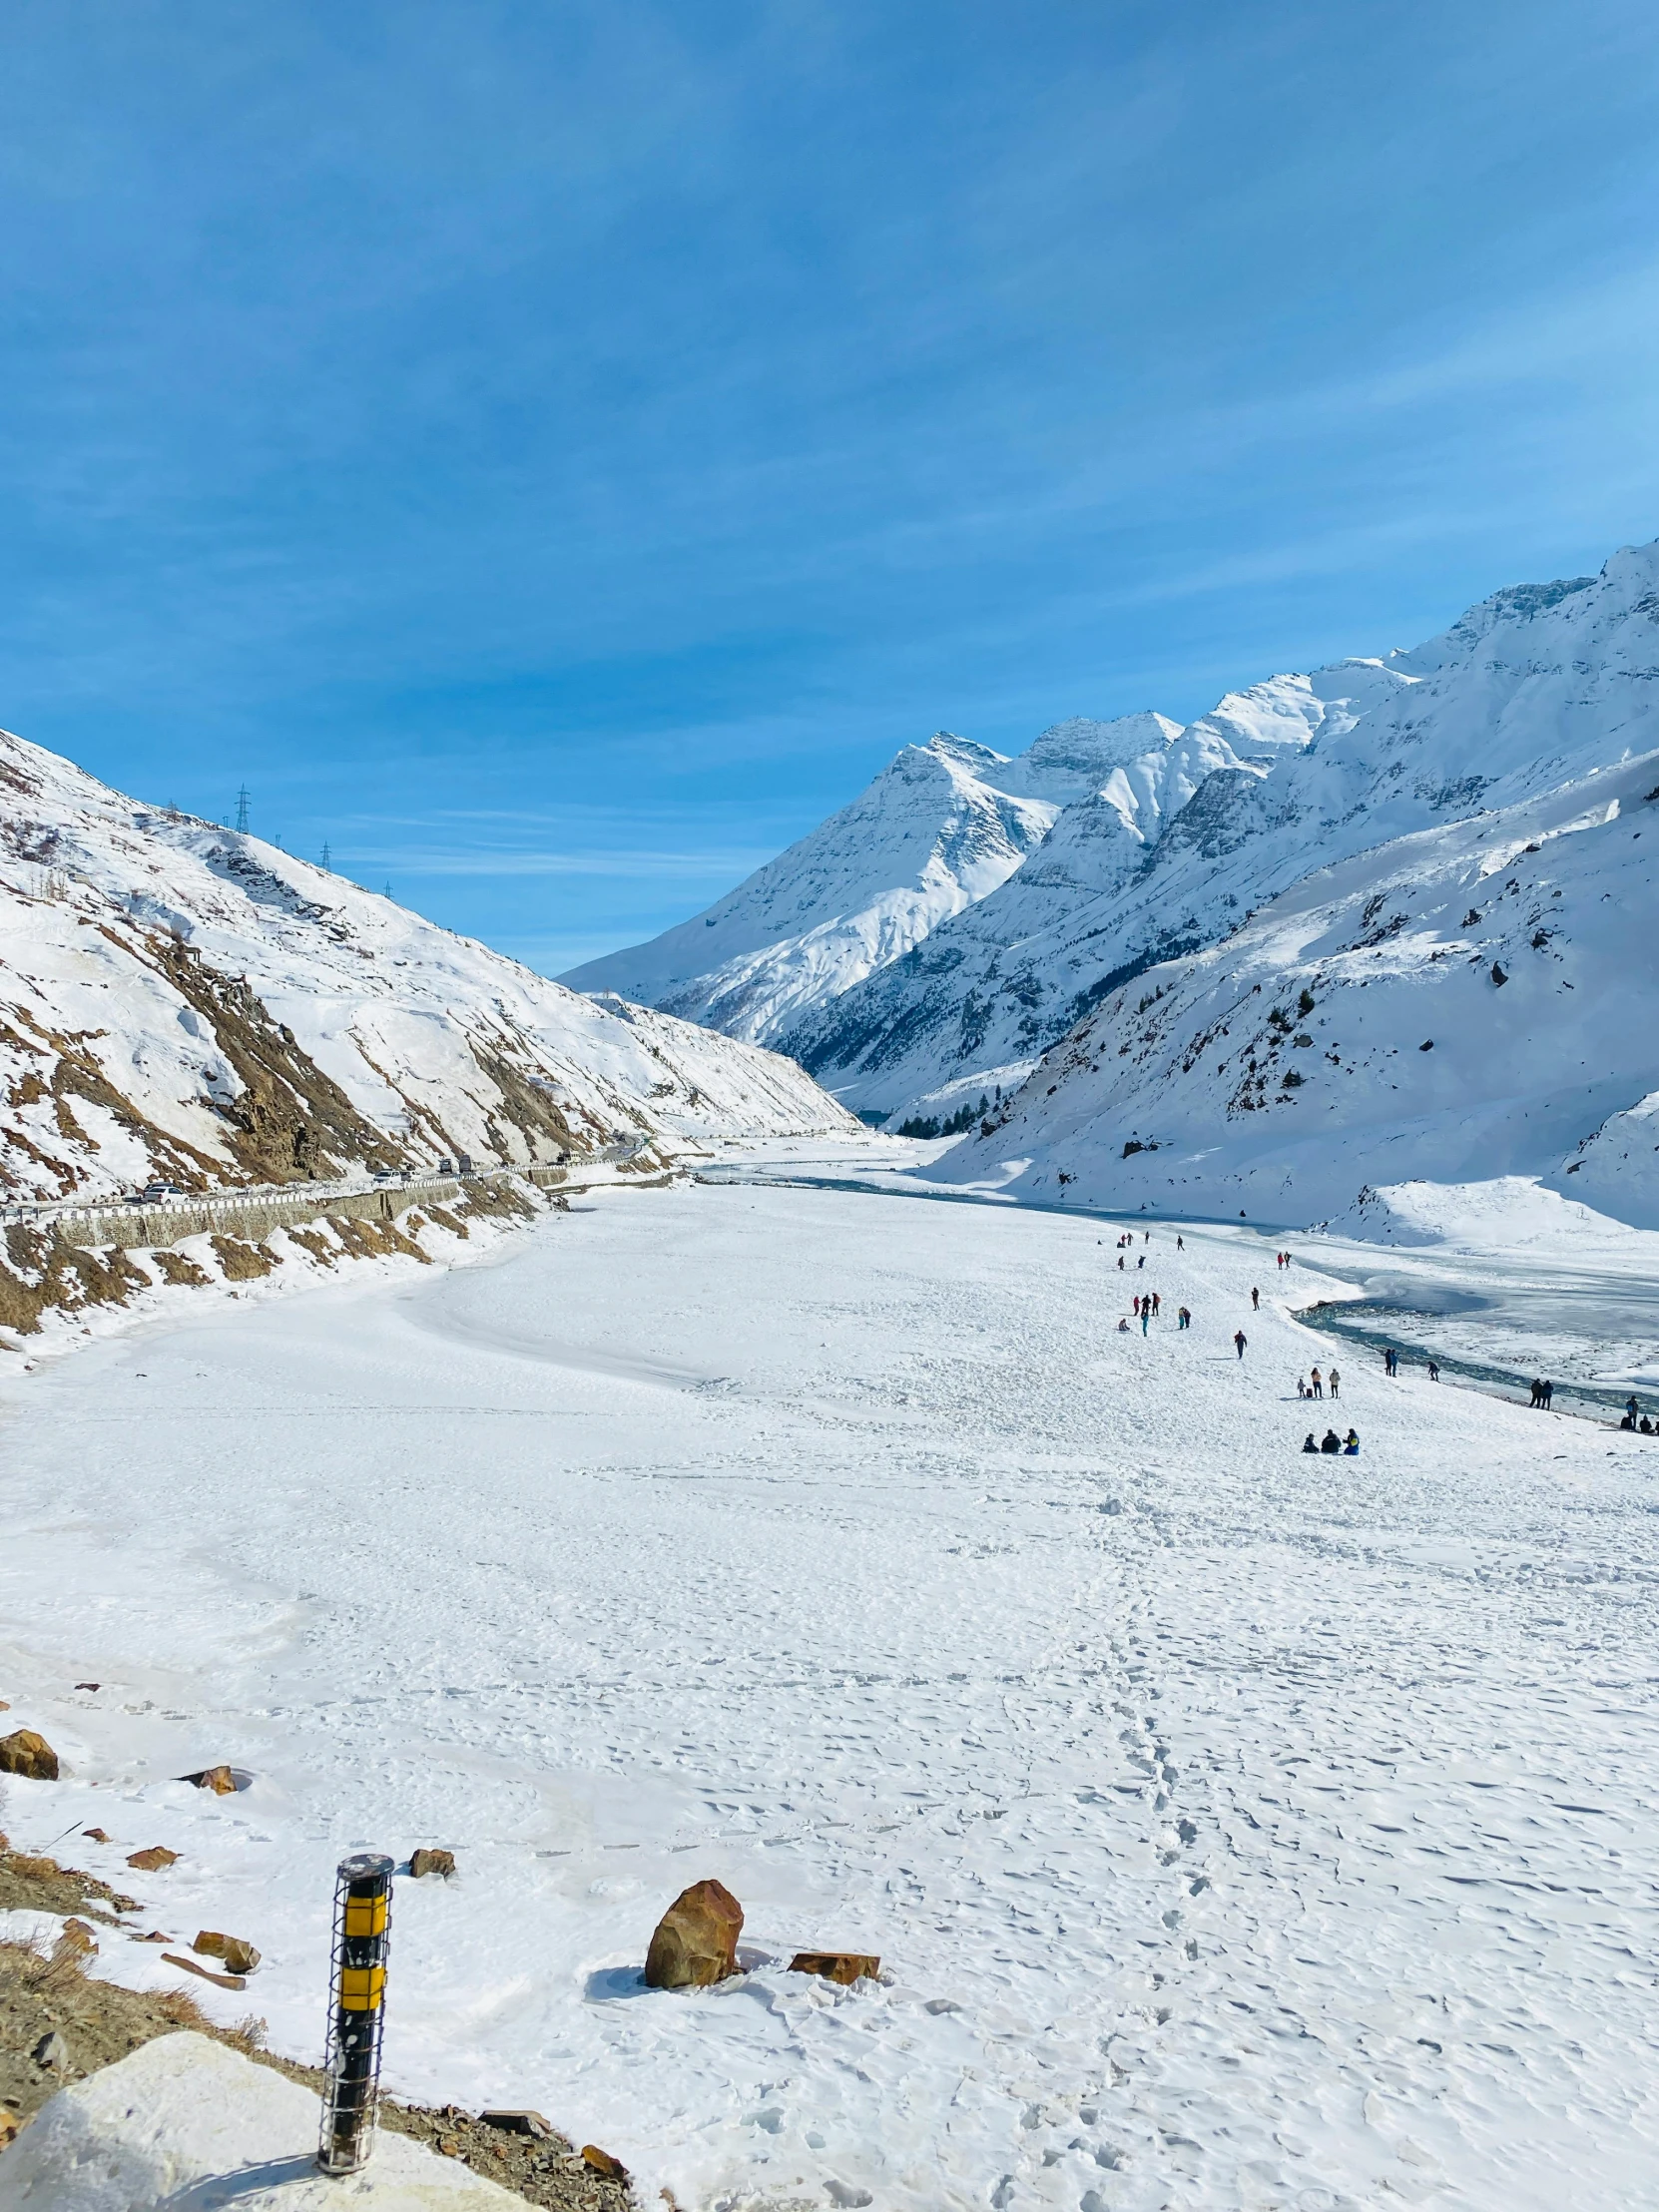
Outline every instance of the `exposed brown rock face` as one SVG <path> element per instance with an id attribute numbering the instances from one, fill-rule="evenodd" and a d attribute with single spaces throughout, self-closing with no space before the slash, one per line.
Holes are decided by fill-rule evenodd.
<path id="1" fill-rule="evenodd" d="M 226 1281 L 238 1282 L 256 1280 L 268 1276 L 278 1263 L 276 1257 L 263 1244 L 252 1245 L 228 1235 L 216 1234 L 210 1239 Z"/>
<path id="2" fill-rule="evenodd" d="M 332 1177 L 344 1161 L 359 1160 L 371 1170 L 391 1170 L 408 1163 L 405 1150 L 359 1115 L 342 1089 L 316 1066 L 285 1026 L 276 1023 L 250 984 L 190 957 L 170 940 L 152 937 L 146 947 L 150 959 L 211 1028 L 216 1043 L 244 1087 L 239 1097 L 218 1109 L 228 1125 L 228 1142 L 242 1167 L 262 1183 Z"/>
<path id="3" fill-rule="evenodd" d="M 76 1312 L 94 1305 L 125 1305 L 136 1291 L 151 1287 L 152 1279 L 118 1248 L 104 1253 L 68 1246 L 25 1224 L 11 1224 L 5 1232 L 6 1262 L 0 1262 L 0 1323 L 25 1335 L 38 1333 L 42 1311 Z"/>
<path id="4" fill-rule="evenodd" d="M 213 1279 L 195 1262 L 184 1255 L 161 1249 L 154 1252 L 153 1257 L 167 1284 L 177 1287 L 204 1287 Z"/>
<path id="5" fill-rule="evenodd" d="M 645 1980 L 651 1987 L 670 1988 L 711 1985 L 739 1971 L 735 1946 L 745 1919 L 741 1905 L 722 1884 L 712 1879 L 695 1884 L 682 1893 L 661 1920 L 652 1937 L 645 1966 Z"/>
<path id="6" fill-rule="evenodd" d="M 838 1951 L 807 1951 L 798 1953 L 791 1959 L 790 1970 L 815 1974 L 843 1986 L 849 1985 L 861 1977 L 875 1978 L 880 1970 L 878 1955 Z"/>
<path id="7" fill-rule="evenodd" d="M 129 1856 L 127 1863 L 129 1867 L 145 1872 L 160 1871 L 176 1863 L 180 1855 L 164 1847 L 156 1846 L 141 1850 Z"/>
<path id="8" fill-rule="evenodd" d="M 56 1753 L 43 1737 L 33 1730 L 21 1729 L 0 1740 L 0 1772 L 41 1781 L 59 1780 L 59 1761 Z"/>
<path id="9" fill-rule="evenodd" d="M 410 1862 L 410 1874 L 417 1879 L 431 1875 L 447 1878 L 453 1877 L 456 1871 L 456 1863 L 453 1854 L 447 1850 L 423 1847 L 413 1852 Z"/>

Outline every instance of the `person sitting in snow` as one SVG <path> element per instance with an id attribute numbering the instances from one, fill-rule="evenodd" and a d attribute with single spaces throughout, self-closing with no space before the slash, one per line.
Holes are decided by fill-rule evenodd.
<path id="1" fill-rule="evenodd" d="M 1303 1448 L 1304 1453 L 1318 1454 L 1320 1448 L 1316 1442 L 1314 1434 L 1311 1430 L 1306 1436 Z"/>
<path id="2" fill-rule="evenodd" d="M 1131 1333 L 1128 1318 L 1120 1318 L 1118 1326 L 1118 1333 L 1123 1334 Z"/>
<path id="3" fill-rule="evenodd" d="M 1342 1440 L 1332 1427 L 1327 1432 L 1320 1445 L 1321 1451 L 1328 1454 L 1339 1454 L 1343 1448 Z"/>
<path id="4" fill-rule="evenodd" d="M 1351 1427 L 1343 1448 L 1346 1455 L 1358 1455 L 1360 1448 L 1360 1441 L 1356 1430 Z"/>

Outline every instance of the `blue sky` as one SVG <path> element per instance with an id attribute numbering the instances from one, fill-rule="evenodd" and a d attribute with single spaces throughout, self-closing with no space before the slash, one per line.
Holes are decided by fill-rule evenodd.
<path id="1" fill-rule="evenodd" d="M 260 0 L 14 0 L 0 34 L 0 721 L 139 795 L 227 819 L 246 780 L 257 830 L 501 946 L 550 972 L 683 918 L 852 794 L 900 743 L 944 727 L 1011 751 L 1066 713 L 1201 712 L 1223 688 L 1278 669 L 1418 640 L 1499 584 L 1594 569 L 1615 544 L 1659 536 L 1659 31 L 1647 5 L 1477 0 L 1096 4 L 841 0 L 354 0 L 350 8 Z"/>

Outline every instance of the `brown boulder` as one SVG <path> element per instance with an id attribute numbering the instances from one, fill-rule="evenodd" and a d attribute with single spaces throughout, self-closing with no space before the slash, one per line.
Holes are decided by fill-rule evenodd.
<path id="1" fill-rule="evenodd" d="M 44 1738 L 33 1730 L 21 1729 L 0 1740 L 0 1772 L 42 1781 L 59 1780 L 59 1758 Z"/>
<path id="2" fill-rule="evenodd" d="M 447 1879 L 453 1877 L 456 1871 L 454 1855 L 447 1850 L 423 1847 L 413 1852 L 410 1862 L 410 1875 L 418 1879 L 432 1874 Z"/>
<path id="3" fill-rule="evenodd" d="M 841 1985 L 849 1985 L 861 1977 L 877 1977 L 880 1959 L 876 1955 L 837 1951 L 808 1951 L 795 1954 L 791 1961 L 789 1970 L 816 1974 Z"/>
<path id="4" fill-rule="evenodd" d="M 219 1765 L 178 1778 L 199 1788 L 213 1791 L 217 1794 L 234 1794 L 240 1787 L 233 1771 L 228 1765 Z"/>
<path id="5" fill-rule="evenodd" d="M 684 1891 L 663 1917 L 652 1937 L 645 1966 L 645 1980 L 649 1986 L 663 1988 L 712 1985 L 738 1972 L 736 1944 L 745 1918 L 740 1904 L 717 1880 L 703 1880 Z"/>
<path id="6" fill-rule="evenodd" d="M 217 1932 L 205 1931 L 199 1933 L 192 1946 L 199 1954 L 221 1958 L 230 1974 L 249 1975 L 258 1968 L 262 1955 L 256 1946 L 246 1940 Z"/>
<path id="7" fill-rule="evenodd" d="M 580 2155 L 587 2166 L 602 2177 L 620 2180 L 628 2179 L 628 2171 L 622 2162 L 595 2144 L 584 2145 Z"/>
<path id="8" fill-rule="evenodd" d="M 109 1844 L 112 1840 L 102 1828 L 95 1827 L 82 1832 L 83 1836 L 88 1839 L 103 1844 Z"/>
<path id="9" fill-rule="evenodd" d="M 180 1855 L 164 1847 L 156 1846 L 139 1851 L 129 1856 L 126 1863 L 131 1867 L 140 1871 L 160 1871 L 176 1863 Z"/>

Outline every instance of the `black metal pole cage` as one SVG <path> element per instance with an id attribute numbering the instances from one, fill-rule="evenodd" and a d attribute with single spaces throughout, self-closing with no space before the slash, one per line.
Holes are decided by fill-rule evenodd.
<path id="1" fill-rule="evenodd" d="M 393 1863 L 392 1858 L 366 1853 L 341 1861 L 336 1876 L 327 2054 L 318 2166 L 326 2173 L 343 2176 L 364 2166 L 372 2150 L 377 2113 Z"/>

